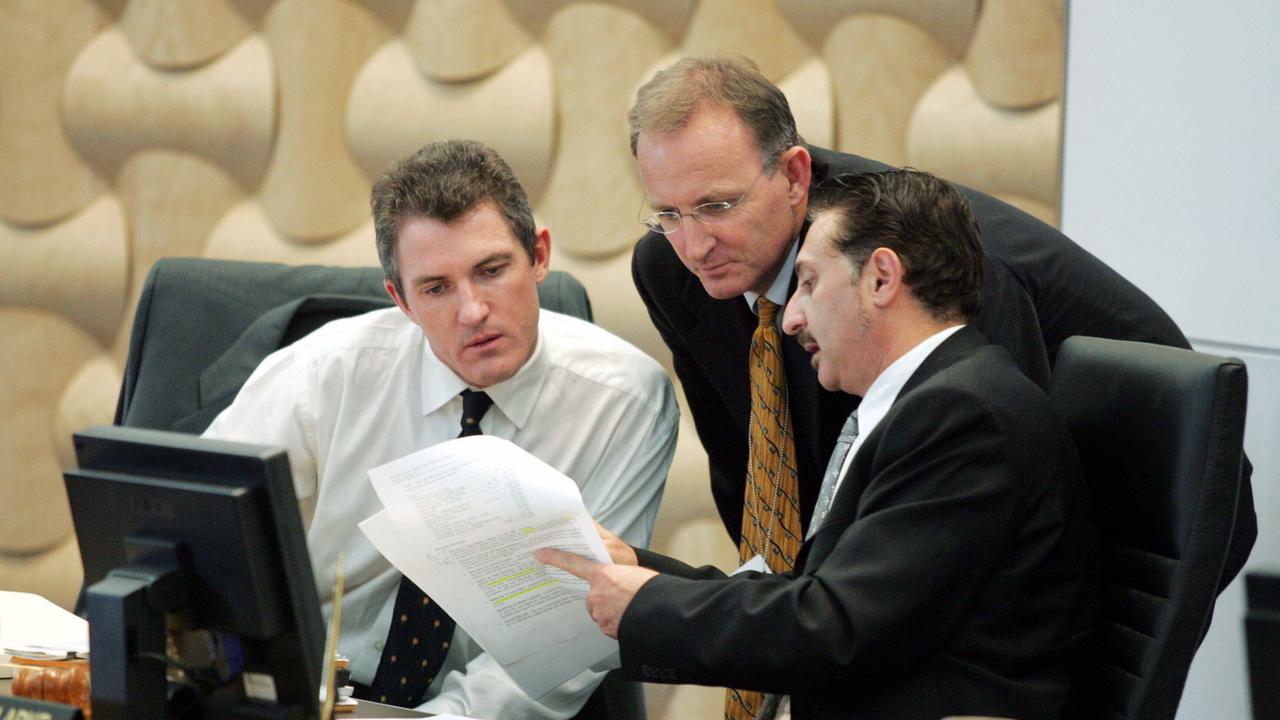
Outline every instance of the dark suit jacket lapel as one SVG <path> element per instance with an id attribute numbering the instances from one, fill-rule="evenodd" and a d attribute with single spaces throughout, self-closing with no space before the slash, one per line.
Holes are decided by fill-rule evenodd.
<path id="1" fill-rule="evenodd" d="M 707 295 L 696 276 L 689 274 L 683 295 L 683 302 L 696 321 L 688 330 L 689 347 L 706 376 L 712 380 L 734 422 L 739 425 L 744 437 L 749 430 L 750 394 L 748 375 L 748 357 L 750 341 L 756 322 L 756 317 L 741 297 L 716 300 Z M 712 310 L 718 304 L 728 304 L 721 310 Z"/>
<path id="2" fill-rule="evenodd" d="M 891 417 L 899 400 L 932 377 L 974 351 L 990 343 L 981 334 L 969 326 L 956 332 L 929 354 L 907 381 L 895 399 L 884 419 Z M 872 478 L 856 476 L 859 464 L 856 460 L 850 465 L 849 472 L 842 480 L 827 518 L 835 524 L 846 522 L 857 514 L 856 506 L 865 488 Z M 806 572 L 817 567 L 830 552 L 841 534 L 834 526 L 830 532 L 820 529 L 802 549 L 796 565 Z M 867 447 L 874 447 L 878 444 L 886 423 L 882 420 L 864 439 L 860 451 Z"/>

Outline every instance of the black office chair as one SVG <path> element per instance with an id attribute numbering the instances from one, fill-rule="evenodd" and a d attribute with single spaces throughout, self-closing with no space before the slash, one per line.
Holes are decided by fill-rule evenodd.
<path id="1" fill-rule="evenodd" d="M 148 275 L 136 310 L 123 382 L 115 416 L 115 424 L 194 433 L 201 433 L 232 400 L 262 358 L 331 320 L 390 306 L 380 267 L 345 268 L 187 258 L 159 259 Z M 579 714 L 576 720 L 604 720 L 608 718 L 644 718 L 646 714 L 641 684 L 624 681 L 617 673 L 610 673 Z M 540 307 L 592 321 L 592 311 L 585 288 L 569 274 L 552 270 L 538 289 Z"/>
<path id="2" fill-rule="evenodd" d="M 1078 707 L 1069 717 L 1124 720 L 1152 720 L 1174 718 L 1189 667 L 1209 620 L 1232 533 L 1239 484 L 1247 391 L 1246 371 L 1242 362 L 1175 348 L 1076 336 L 1062 343 L 1049 390 L 1055 406 L 1074 436 L 1090 491 L 1103 548 L 1102 617 L 1079 684 Z"/>

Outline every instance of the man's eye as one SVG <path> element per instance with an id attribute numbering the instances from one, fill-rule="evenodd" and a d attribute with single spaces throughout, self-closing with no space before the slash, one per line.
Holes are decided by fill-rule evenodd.
<path id="1" fill-rule="evenodd" d="M 501 274 L 505 269 L 506 265 L 496 265 L 483 268 L 480 273 L 487 277 L 495 277 Z"/>
<path id="2" fill-rule="evenodd" d="M 713 217 L 724 214 L 733 209 L 733 203 L 726 201 L 720 201 L 701 204 L 696 210 L 698 214 L 704 217 Z"/>
<path id="3" fill-rule="evenodd" d="M 437 296 L 443 293 L 444 287 L 438 284 L 425 287 L 423 290 L 423 294 L 431 296 Z"/>

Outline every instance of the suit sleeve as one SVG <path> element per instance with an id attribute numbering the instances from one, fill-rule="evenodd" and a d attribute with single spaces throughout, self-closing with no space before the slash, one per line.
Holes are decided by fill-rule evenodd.
<path id="1" fill-rule="evenodd" d="M 735 545 L 740 541 L 742 502 L 747 452 L 746 438 L 731 417 L 731 412 L 717 393 L 714 385 L 697 364 L 677 327 L 681 291 L 671 279 L 685 274 L 664 239 L 651 233 L 639 240 L 632 258 L 633 281 L 654 325 L 672 354 L 674 371 L 680 382 L 701 443 L 707 454 L 712 493 L 719 515 Z"/>
<path id="2" fill-rule="evenodd" d="M 741 575 L 718 579 L 689 579 L 663 574 L 644 584 L 621 620 L 619 639 L 624 670 L 637 679 L 743 687 L 774 692 L 822 692 L 903 672 L 942 645 L 993 573 L 1020 520 L 1033 504 L 1053 503 L 1056 447 L 1037 454 L 1043 477 L 1026 478 L 1025 438 L 1013 437 L 974 397 L 954 392 L 902 409 L 918 432 L 886 426 L 880 444 L 861 449 L 848 483 L 862 470 L 871 478 L 855 504 L 838 496 L 828 521 L 812 542 L 817 544 L 825 533 L 837 533 L 832 551 L 802 575 Z"/>

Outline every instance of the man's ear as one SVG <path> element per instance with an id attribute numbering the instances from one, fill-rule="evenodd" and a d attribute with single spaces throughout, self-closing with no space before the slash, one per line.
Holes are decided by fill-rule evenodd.
<path id="1" fill-rule="evenodd" d="M 390 280 L 384 278 L 384 287 L 391 298 L 404 314 L 412 319 L 410 312 L 406 303 L 397 290 L 394 283 Z"/>
<path id="2" fill-rule="evenodd" d="M 550 254 L 550 244 L 551 240 L 549 231 L 546 227 L 538 226 L 535 231 L 536 238 L 533 255 L 533 260 L 535 281 L 540 285 L 545 279 L 549 270 Z"/>
<path id="3" fill-rule="evenodd" d="M 904 268 L 900 257 L 892 250 L 886 247 L 879 247 L 871 253 L 863 269 L 863 276 L 868 280 L 872 294 L 872 302 L 878 307 L 886 307 L 891 304 L 904 287 Z"/>
<path id="4" fill-rule="evenodd" d="M 807 197 L 811 179 L 812 166 L 811 157 L 807 149 L 801 145 L 794 145 L 782 153 L 779 160 L 779 167 L 788 181 L 787 195 L 792 206 L 799 206 Z"/>

